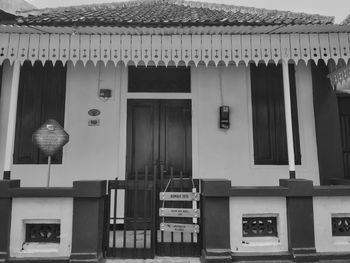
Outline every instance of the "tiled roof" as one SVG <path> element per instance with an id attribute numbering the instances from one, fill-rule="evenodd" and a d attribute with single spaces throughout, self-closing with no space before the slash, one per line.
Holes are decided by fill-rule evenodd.
<path id="1" fill-rule="evenodd" d="M 334 18 L 325 16 L 274 10 L 261 9 L 229 5 L 214 4 L 191 1 L 177 0 L 140 0 L 135 1 L 77 6 L 36 10 L 20 13 L 23 17 L 18 20 L 18 24 L 23 25 L 62 26 L 147 26 L 151 27 L 158 26 L 164 27 L 173 26 L 236 25 L 251 25 L 255 26 L 264 25 L 314 25 L 333 24 Z"/>
<path id="2" fill-rule="evenodd" d="M 15 20 L 16 16 L 10 13 L 3 11 L 5 10 L 0 9 L 0 21 L 1 23 L 10 22 L 12 21 L 13 23 Z"/>
<path id="3" fill-rule="evenodd" d="M 350 15 L 348 15 L 344 21 L 343 20 L 341 24 L 346 25 L 350 25 Z"/>

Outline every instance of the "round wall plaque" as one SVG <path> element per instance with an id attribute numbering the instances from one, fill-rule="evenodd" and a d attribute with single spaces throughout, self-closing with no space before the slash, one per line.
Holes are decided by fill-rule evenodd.
<path id="1" fill-rule="evenodd" d="M 90 109 L 88 112 L 89 115 L 92 116 L 96 116 L 100 115 L 101 111 L 100 113 L 100 110 L 96 109 Z"/>

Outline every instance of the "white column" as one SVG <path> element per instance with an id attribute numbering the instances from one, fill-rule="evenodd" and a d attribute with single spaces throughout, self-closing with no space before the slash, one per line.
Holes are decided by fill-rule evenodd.
<path id="1" fill-rule="evenodd" d="M 290 179 L 294 179 L 295 177 L 295 165 L 293 136 L 292 117 L 291 105 L 290 88 L 289 76 L 288 61 L 285 59 L 282 60 L 283 79 L 284 101 L 285 109 L 286 131 L 287 138 L 288 156 L 289 169 Z"/>
<path id="2" fill-rule="evenodd" d="M 6 139 L 5 149 L 4 170 L 4 179 L 10 179 L 10 174 L 13 161 L 14 144 L 15 134 L 16 119 L 17 109 L 17 104 L 19 84 L 20 70 L 20 61 L 14 61 L 12 77 L 11 85 L 9 109 L 7 126 Z"/>

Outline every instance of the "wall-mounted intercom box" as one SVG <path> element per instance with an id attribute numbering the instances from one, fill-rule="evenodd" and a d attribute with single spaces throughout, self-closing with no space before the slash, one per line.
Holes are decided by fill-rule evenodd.
<path id="1" fill-rule="evenodd" d="M 230 110 L 229 106 L 221 106 L 219 111 L 220 113 L 220 121 L 219 125 L 221 129 L 229 129 L 230 125 L 229 117 L 230 111 Z"/>
<path id="2" fill-rule="evenodd" d="M 112 93 L 111 89 L 100 89 L 99 92 L 99 97 L 102 98 L 111 98 Z"/>

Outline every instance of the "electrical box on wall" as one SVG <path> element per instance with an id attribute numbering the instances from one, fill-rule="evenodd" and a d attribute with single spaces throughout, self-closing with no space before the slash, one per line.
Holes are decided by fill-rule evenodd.
<path id="1" fill-rule="evenodd" d="M 229 129 L 230 125 L 229 118 L 230 110 L 229 106 L 221 106 L 219 111 L 220 113 L 220 121 L 219 125 L 221 129 Z"/>
<path id="2" fill-rule="evenodd" d="M 100 89 L 99 92 L 99 97 L 102 98 L 111 98 L 111 93 L 112 93 L 111 89 Z"/>

